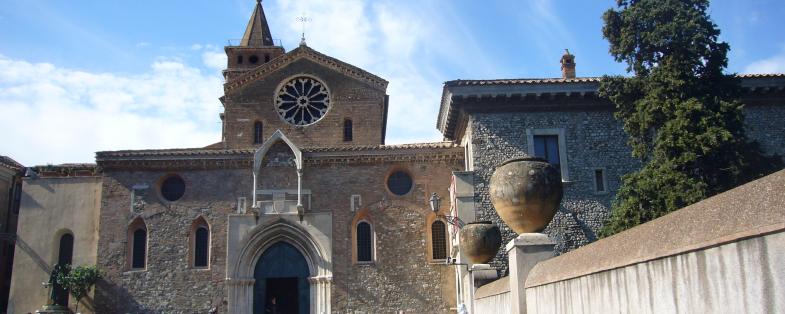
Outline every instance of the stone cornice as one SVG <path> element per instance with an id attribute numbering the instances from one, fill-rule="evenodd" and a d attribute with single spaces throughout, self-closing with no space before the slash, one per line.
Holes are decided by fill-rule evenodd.
<path id="1" fill-rule="evenodd" d="M 8 169 L 13 171 L 16 172 L 22 171 L 25 167 L 13 159 L 9 157 L 5 156 L 0 156 L 0 167 Z"/>
<path id="2" fill-rule="evenodd" d="M 300 59 L 307 59 L 364 82 L 384 92 L 388 84 L 386 80 L 362 69 L 318 52 L 310 47 L 301 45 L 301 46 L 260 66 L 255 69 L 228 82 L 223 87 L 226 95 L 266 75 L 284 67 Z"/>
<path id="3" fill-rule="evenodd" d="M 31 167 L 32 170 L 40 177 L 88 177 L 100 175 L 100 170 L 96 164 L 62 164 L 60 165 L 47 165 Z"/>
<path id="4" fill-rule="evenodd" d="M 97 152 L 97 162 L 102 170 L 176 170 L 239 169 L 252 168 L 254 149 L 215 150 L 197 149 L 174 149 L 172 150 L 152 150 L 101 152 Z M 450 142 L 433 143 L 371 146 L 319 147 L 303 148 L 304 165 L 336 164 L 360 164 L 394 162 L 455 162 L 462 161 L 464 157 L 464 151 L 462 147 Z"/>
<path id="5" fill-rule="evenodd" d="M 487 80 L 458 80 L 445 82 L 436 126 L 447 139 L 457 140 L 456 136 L 463 133 L 459 128 L 467 118 L 466 114 L 476 112 L 510 112 L 584 110 L 613 110 L 614 106 L 597 95 L 602 77 L 585 77 L 572 79 L 549 78 L 545 79 L 509 79 Z M 743 91 L 742 101 L 749 105 L 771 104 L 776 105 L 785 104 L 785 74 L 743 74 L 738 76 Z"/>

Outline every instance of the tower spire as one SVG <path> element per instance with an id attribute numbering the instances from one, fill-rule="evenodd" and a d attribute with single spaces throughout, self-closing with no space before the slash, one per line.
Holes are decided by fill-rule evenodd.
<path id="1" fill-rule="evenodd" d="M 256 0 L 257 3 L 248 24 L 239 46 L 254 47 L 274 46 L 271 33 L 262 7 L 261 0 Z"/>

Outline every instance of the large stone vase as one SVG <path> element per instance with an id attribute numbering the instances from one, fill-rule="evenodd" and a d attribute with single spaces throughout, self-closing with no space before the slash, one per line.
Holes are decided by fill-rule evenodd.
<path id="1" fill-rule="evenodd" d="M 501 233 L 498 227 L 489 221 L 482 221 L 480 222 L 474 222 L 466 224 L 460 231 L 460 240 L 461 252 L 474 264 L 484 264 L 491 260 L 496 254 L 501 245 L 502 240 Z"/>
<path id="2" fill-rule="evenodd" d="M 540 232 L 548 225 L 555 215 L 563 195 L 561 176 L 554 166 L 539 158 L 519 158 L 506 161 L 494 171 L 490 181 L 490 197 L 493 205 L 501 219 L 514 231 L 519 234 L 525 233 Z"/>

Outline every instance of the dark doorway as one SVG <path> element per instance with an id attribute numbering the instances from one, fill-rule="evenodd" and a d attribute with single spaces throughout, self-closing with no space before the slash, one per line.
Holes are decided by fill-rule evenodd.
<path id="1" fill-rule="evenodd" d="M 72 264 L 73 250 L 73 245 L 74 239 L 73 235 L 69 234 L 65 234 L 61 236 L 59 243 L 58 264 L 56 265 L 63 266 Z M 68 307 L 69 296 L 69 292 L 61 286 L 59 284 L 55 283 L 52 288 L 54 292 L 54 298 L 55 304 Z"/>
<path id="2" fill-rule="evenodd" d="M 310 286 L 307 279 L 310 273 L 308 264 L 303 255 L 293 246 L 285 242 L 279 242 L 266 249 L 256 264 L 254 275 L 255 280 L 253 310 L 253 314 L 266 314 L 270 313 L 283 314 L 306 314 L 310 312 Z"/>
<path id="3" fill-rule="evenodd" d="M 267 306 L 266 313 L 299 313 L 298 306 L 298 278 L 267 278 L 266 281 L 267 289 L 266 294 Z"/>

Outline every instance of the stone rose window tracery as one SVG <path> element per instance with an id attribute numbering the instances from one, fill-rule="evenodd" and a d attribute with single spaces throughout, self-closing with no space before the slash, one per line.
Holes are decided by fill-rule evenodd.
<path id="1" fill-rule="evenodd" d="M 277 92 L 275 98 L 275 104 L 276 110 L 281 118 L 285 121 L 293 125 L 300 126 L 304 126 L 312 124 L 323 118 L 326 114 L 330 107 L 330 95 L 326 86 L 321 82 L 315 78 L 304 76 L 300 76 L 292 79 L 282 85 Z"/>

